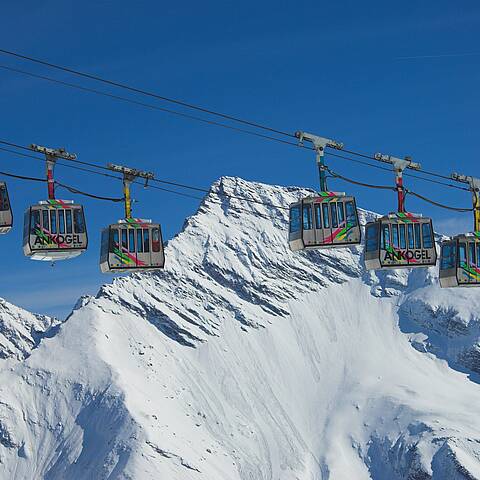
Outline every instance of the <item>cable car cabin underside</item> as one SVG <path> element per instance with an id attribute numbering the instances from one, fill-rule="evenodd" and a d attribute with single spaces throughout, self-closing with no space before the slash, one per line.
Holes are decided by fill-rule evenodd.
<path id="1" fill-rule="evenodd" d="M 361 243 L 361 233 L 359 220 L 354 197 L 332 192 L 323 192 L 318 196 L 310 196 L 290 205 L 289 240 L 289 246 L 292 251 L 316 249 L 324 249 L 357 245 Z"/>
<path id="2" fill-rule="evenodd" d="M 127 273 L 139 271 L 149 271 L 162 269 L 164 267 L 165 259 L 160 225 L 149 220 L 139 219 L 131 219 L 127 220 L 121 220 L 116 224 L 112 224 L 102 231 L 100 266 L 102 273 Z"/>
<path id="3" fill-rule="evenodd" d="M 42 201 L 26 210 L 24 222 L 24 233 L 23 246 L 24 254 L 34 260 L 47 261 L 54 261 L 71 259 L 81 254 L 87 249 L 88 241 L 84 216 L 83 207 L 68 200 L 57 200 Z"/>
<path id="4" fill-rule="evenodd" d="M 13 216 L 9 199 L 7 188 L 5 182 L 0 182 L 0 234 L 8 233 L 11 229 L 13 224 Z"/>
<path id="5" fill-rule="evenodd" d="M 480 287 L 480 232 L 475 232 L 456 236 L 446 241 L 442 242 L 439 278 L 440 284 L 442 288 L 463 287 Z"/>
<path id="6" fill-rule="evenodd" d="M 368 270 L 399 268 L 410 268 L 436 266 L 437 256 L 432 223 L 432 219 L 409 213 L 392 213 L 373 222 L 366 223 L 365 265 Z"/>

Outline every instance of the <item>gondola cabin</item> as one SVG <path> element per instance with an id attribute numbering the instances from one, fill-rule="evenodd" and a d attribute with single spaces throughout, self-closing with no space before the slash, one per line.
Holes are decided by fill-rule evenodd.
<path id="1" fill-rule="evenodd" d="M 159 223 L 153 223 L 149 220 L 131 218 L 128 220 L 121 220 L 117 223 L 109 226 L 102 231 L 100 262 L 100 266 L 102 273 L 128 273 L 138 271 L 145 271 L 158 270 L 163 268 L 165 261 L 161 229 Z"/>
<path id="2" fill-rule="evenodd" d="M 53 200 L 42 201 L 32 206 L 25 212 L 23 246 L 24 254 L 34 260 L 49 261 L 67 260 L 78 256 L 87 249 L 88 240 L 83 208 L 80 204 L 74 204 L 73 201 L 52 199 Z"/>
<path id="3" fill-rule="evenodd" d="M 433 228 L 431 218 L 409 213 L 391 213 L 373 222 L 367 223 L 365 233 L 366 238 L 365 253 L 365 265 L 368 270 L 399 268 L 427 267 L 436 265 L 437 257 Z"/>
<path id="4" fill-rule="evenodd" d="M 441 287 L 445 288 L 456 287 L 475 287 L 480 286 L 480 233 L 470 233 L 456 236 L 449 240 L 442 242 L 439 278 Z"/>
<path id="5" fill-rule="evenodd" d="M 310 196 L 290 205 L 289 230 L 289 244 L 292 251 L 311 249 L 322 249 L 358 245 L 361 241 L 361 232 L 356 203 L 354 197 L 339 193 L 327 192 L 318 196 Z"/>
<path id="6" fill-rule="evenodd" d="M 5 182 L 0 182 L 0 234 L 8 233 L 11 229 L 13 224 L 13 216 L 11 206 L 9 199 L 7 187 Z"/>

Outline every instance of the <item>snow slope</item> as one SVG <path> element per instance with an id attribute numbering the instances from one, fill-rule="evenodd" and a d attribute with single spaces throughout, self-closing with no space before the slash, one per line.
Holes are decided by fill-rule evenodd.
<path id="1" fill-rule="evenodd" d="M 27 359 L 7 358 L 0 362 L 0 479 L 24 479 L 315 480 L 451 480 L 480 479 L 480 390 L 476 376 L 480 366 L 480 352 L 477 315 L 480 291 L 452 292 L 437 288 L 435 270 L 366 273 L 361 265 L 362 248 L 292 254 L 286 244 L 286 210 L 216 196 L 214 192 L 221 191 L 277 205 L 286 205 L 303 194 L 298 189 L 275 187 L 227 177 L 216 183 L 196 214 L 187 220 L 183 231 L 168 244 L 166 272 L 122 277 L 103 287 L 96 297 L 83 299 L 68 319 L 38 344 Z"/>
<path id="2" fill-rule="evenodd" d="M 48 317 L 43 315 L 33 314 L 15 306 L 0 298 L 0 359 L 8 358 L 23 359 L 30 354 L 31 350 L 37 347 L 41 340 L 46 336 L 54 335 L 60 322 L 57 319 Z"/>

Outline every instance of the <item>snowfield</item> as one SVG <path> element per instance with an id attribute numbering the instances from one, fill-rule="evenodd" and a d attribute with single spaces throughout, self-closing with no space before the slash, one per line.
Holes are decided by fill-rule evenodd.
<path id="1" fill-rule="evenodd" d="M 480 291 L 440 290 L 435 269 L 371 273 L 364 271 L 361 248 L 302 253 L 289 252 L 287 241 L 287 210 L 216 196 L 218 191 L 284 206 L 307 192 L 292 188 L 276 187 L 225 177 L 216 182 L 195 215 L 188 219 L 182 232 L 167 244 L 165 272 L 118 278 L 103 287 L 96 297 L 83 298 L 65 323 L 25 312 L 5 302 L 0 307 L 0 480 L 68 479 L 203 480 L 480 480 L 480 337 L 479 324 Z M 362 211 L 363 221 L 375 215 Z"/>

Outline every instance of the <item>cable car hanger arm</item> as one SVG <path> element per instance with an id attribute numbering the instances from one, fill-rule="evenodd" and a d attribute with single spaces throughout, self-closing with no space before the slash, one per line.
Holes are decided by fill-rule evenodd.
<path id="1" fill-rule="evenodd" d="M 451 174 L 451 178 L 456 181 L 462 183 L 468 184 L 472 193 L 473 199 L 473 207 L 472 211 L 474 212 L 474 232 L 480 232 L 480 178 L 469 176 L 461 175 L 455 172 Z"/>
<path id="2" fill-rule="evenodd" d="M 407 156 L 403 159 L 380 153 L 376 153 L 374 156 L 375 159 L 382 162 L 392 164 L 395 175 L 395 180 L 397 193 L 398 203 L 397 211 L 401 213 L 405 213 L 405 199 L 406 195 L 405 190 L 403 184 L 403 171 L 408 168 L 416 170 L 420 170 L 421 168 L 420 164 L 413 162 L 411 158 Z"/>
<path id="3" fill-rule="evenodd" d="M 299 146 L 304 146 L 304 141 L 306 140 L 312 143 L 316 154 L 316 160 L 319 172 L 320 185 L 320 189 L 323 193 L 328 191 L 326 175 L 325 163 L 324 159 L 325 149 L 327 146 L 331 148 L 339 150 L 343 149 L 344 144 L 330 139 L 302 131 L 297 131 L 294 136 L 299 139 Z"/>

